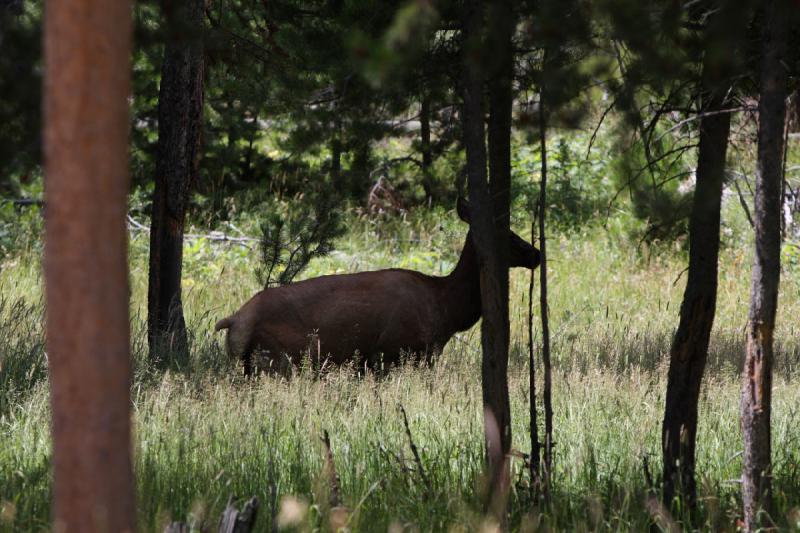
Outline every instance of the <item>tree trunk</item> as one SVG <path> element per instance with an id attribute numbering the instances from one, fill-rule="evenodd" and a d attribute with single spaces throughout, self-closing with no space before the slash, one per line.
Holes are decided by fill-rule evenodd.
<path id="1" fill-rule="evenodd" d="M 800 89 L 795 88 L 792 93 L 789 99 L 789 109 L 787 113 L 787 125 L 790 133 L 800 133 Z"/>
<path id="2" fill-rule="evenodd" d="M 489 70 L 488 88 L 489 92 L 489 122 L 488 127 L 489 187 L 496 238 L 490 253 L 494 255 L 496 263 L 495 269 L 496 281 L 483 292 L 483 324 L 484 354 L 490 353 L 491 357 L 484 357 L 482 370 L 484 387 L 484 402 L 495 410 L 501 432 L 501 443 L 504 456 L 509 452 L 511 445 L 511 421 L 507 374 L 509 343 L 509 249 L 507 243 L 510 229 L 511 148 L 512 96 L 513 63 L 512 36 L 514 25 L 511 1 L 499 0 L 490 4 L 488 41 L 489 47 L 496 55 L 495 68 Z M 506 469 L 502 475 L 509 475 Z"/>
<path id="3" fill-rule="evenodd" d="M 544 83 L 540 89 L 539 118 L 541 157 L 541 175 L 539 205 L 539 213 L 540 279 L 540 312 L 542 327 L 543 395 L 543 401 L 545 425 L 544 460 L 544 472 L 536 470 L 534 480 L 543 482 L 543 488 L 545 492 L 549 490 L 552 469 L 553 427 L 552 396 L 552 373 L 550 351 L 550 335 L 548 307 L 547 258 L 545 224 L 547 200 L 547 180 L 548 176 L 547 153 L 547 118 L 545 104 L 546 89 Z M 548 56 L 545 49 L 542 64 L 542 71 L 546 73 Z M 536 453 L 536 463 L 539 464 L 540 446 L 537 440 L 536 447 L 531 451 Z M 535 404 L 530 408 L 535 410 Z"/>
<path id="4" fill-rule="evenodd" d="M 47 349 L 50 372 L 53 446 L 53 530 L 92 532 L 135 531 L 134 485 L 131 460 L 130 375 L 126 209 L 128 186 L 128 98 L 130 93 L 131 3 L 118 0 L 60 0 L 47 3 L 45 35 L 45 166 L 47 211 L 44 268 L 47 310 Z"/>
<path id="5" fill-rule="evenodd" d="M 679 325 L 672 342 L 662 434 L 663 478 L 663 498 L 666 505 L 670 506 L 676 493 L 684 494 L 690 506 L 694 505 L 696 493 L 695 476 L 695 455 L 699 396 L 715 314 L 717 289 L 717 277 L 720 235 L 720 210 L 730 123 L 730 113 L 713 113 L 727 107 L 726 87 L 720 85 L 721 80 L 710 80 L 712 67 L 704 63 L 704 89 L 702 111 L 708 114 L 701 118 L 696 181 L 689 227 L 690 253 L 687 282 L 681 307 Z"/>
<path id="6" fill-rule="evenodd" d="M 482 333 L 482 379 L 486 444 L 489 474 L 489 491 L 487 501 L 490 511 L 498 520 L 503 521 L 506 497 L 510 483 L 507 456 L 511 442 L 511 428 L 507 373 L 509 337 L 508 298 L 508 259 L 507 236 L 509 231 L 510 185 L 510 144 L 512 60 L 511 36 L 513 21 L 509 1 L 494 5 L 491 10 L 492 44 L 501 59 L 490 77 L 489 162 L 491 181 L 487 182 L 487 161 L 484 132 L 483 90 L 484 74 L 482 66 L 483 1 L 470 0 L 464 4 L 464 101 L 463 114 L 464 142 L 467 153 L 467 168 L 472 219 L 471 230 L 478 254 L 481 271 Z"/>
<path id="7" fill-rule="evenodd" d="M 423 188 L 426 196 L 426 201 L 429 205 L 433 199 L 433 186 L 431 173 L 432 161 L 430 118 L 430 95 L 425 91 L 421 99 L 420 112 L 420 134 L 422 162 L 422 172 L 423 176 L 422 181 Z"/>
<path id="8" fill-rule="evenodd" d="M 204 63 L 202 37 L 204 9 L 204 0 L 164 0 L 164 10 L 171 35 L 165 48 L 158 108 L 159 128 L 151 232 L 148 304 L 148 334 L 151 359 L 163 362 L 165 353 L 184 353 L 187 349 L 187 338 L 181 298 L 182 251 L 185 218 L 190 188 L 198 175 L 203 109 L 203 81 Z"/>
<path id="9" fill-rule="evenodd" d="M 350 194 L 354 197 L 364 197 L 366 193 L 372 185 L 372 178 L 371 174 L 372 166 L 372 153 L 369 140 L 365 139 L 358 139 L 352 150 L 352 161 L 350 167 L 349 175 L 346 181 Z"/>
<path id="10" fill-rule="evenodd" d="M 760 514 L 760 509 L 769 512 L 771 504 L 771 444 L 770 427 L 773 348 L 773 336 L 777 304 L 780 269 L 780 204 L 787 73 L 785 62 L 787 51 L 787 20 L 791 12 L 787 0 L 773 0 L 766 3 L 763 23 L 759 110 L 758 147 L 755 200 L 755 255 L 752 269 L 750 310 L 746 334 L 746 351 L 741 402 L 741 415 L 744 438 L 744 467 L 742 488 L 746 531 L 753 531 L 767 524 L 767 517 Z"/>
<path id="11" fill-rule="evenodd" d="M 342 191 L 344 190 L 344 184 L 342 181 L 341 167 L 342 143 L 338 135 L 331 140 L 331 163 L 330 172 L 331 182 L 335 189 L 335 190 Z"/>

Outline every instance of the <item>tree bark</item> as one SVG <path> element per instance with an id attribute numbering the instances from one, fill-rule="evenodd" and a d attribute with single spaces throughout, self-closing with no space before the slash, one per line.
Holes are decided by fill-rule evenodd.
<path id="1" fill-rule="evenodd" d="M 681 307 L 679 325 L 672 342 L 662 433 L 663 479 L 663 500 L 668 507 L 677 493 L 684 494 L 690 507 L 694 505 L 696 495 L 695 472 L 695 459 L 699 396 L 716 308 L 718 262 L 720 239 L 720 210 L 730 123 L 730 113 L 713 113 L 727 107 L 726 87 L 721 86 L 721 80 L 712 80 L 714 68 L 705 62 L 703 69 L 702 111 L 709 114 L 701 117 L 696 182 L 689 225 L 689 242 L 690 252 L 687 282 Z"/>
<path id="2" fill-rule="evenodd" d="M 116 0 L 60 0 L 47 2 L 45 30 L 45 146 L 46 203 L 44 271 L 47 309 L 47 349 L 50 372 L 53 448 L 53 531 L 135 531 L 134 485 L 131 460 L 129 327 L 126 212 L 128 185 L 128 99 L 130 92 L 130 60 L 132 35 L 131 2 Z"/>
<path id="3" fill-rule="evenodd" d="M 488 138 L 489 176 L 489 192 L 491 196 L 495 238 L 493 249 L 487 251 L 495 256 L 494 279 L 482 293 L 483 310 L 482 337 L 484 345 L 484 355 L 482 367 L 484 395 L 484 404 L 491 406 L 499 423 L 503 456 L 501 484 L 503 491 L 507 491 L 509 480 L 507 456 L 512 443 L 510 406 L 507 375 L 509 344 L 509 248 L 507 244 L 510 232 L 511 144 L 513 61 L 512 38 L 514 22 L 511 0 L 498 0 L 489 4 L 489 26 L 488 39 L 489 47 L 496 55 L 496 61 L 488 73 L 489 109 Z"/>
<path id="4" fill-rule="evenodd" d="M 540 87 L 539 117 L 541 156 L 541 176 L 539 206 L 539 215 L 540 277 L 540 312 L 542 327 L 543 393 L 543 402 L 545 423 L 544 466 L 543 479 L 539 479 L 541 472 L 537 470 L 535 479 L 543 482 L 543 487 L 545 491 L 549 490 L 552 469 L 553 427 L 552 394 L 552 373 L 550 353 L 550 331 L 549 327 L 546 240 L 545 226 L 547 199 L 547 180 L 548 176 L 547 153 L 547 118 L 545 105 L 546 86 Z M 543 58 L 542 72 L 546 72 L 548 55 L 546 49 Z M 535 451 L 537 464 L 539 461 L 540 447 L 537 440 Z"/>
<path id="5" fill-rule="evenodd" d="M 373 185 L 372 176 L 373 165 L 372 158 L 372 151 L 369 139 L 359 139 L 356 144 L 353 151 L 353 156 L 350 168 L 350 174 L 349 181 L 352 195 L 358 197 L 362 197 L 369 188 Z"/>
<path id="6" fill-rule="evenodd" d="M 431 135 L 430 122 L 430 95 L 425 91 L 422 96 L 420 107 L 420 134 L 422 165 L 422 183 L 426 198 L 426 202 L 431 203 L 433 199 L 433 186 L 431 173 L 432 165 Z"/>
<path id="7" fill-rule="evenodd" d="M 487 504 L 491 513 L 502 523 L 510 480 L 507 456 L 511 443 L 511 426 L 507 374 L 509 338 L 508 299 L 508 240 L 510 217 L 510 149 L 512 57 L 511 35 L 513 30 L 513 18 L 510 1 L 493 4 L 490 13 L 492 47 L 500 59 L 489 73 L 489 154 L 490 182 L 487 178 L 483 100 L 484 69 L 482 65 L 484 5 L 481 0 L 468 0 L 464 6 L 464 37 L 463 122 L 471 212 L 471 229 L 480 264 L 482 316 L 482 382 L 486 444 L 490 483 Z"/>
<path id="8" fill-rule="evenodd" d="M 537 408 L 536 377 L 536 364 L 533 340 L 533 295 L 535 272 L 530 273 L 528 292 L 528 324 L 529 380 L 529 433 L 531 448 L 529 460 L 529 473 L 531 481 L 531 495 L 535 498 L 540 492 L 541 482 L 541 445 L 539 439 L 539 434 Z M 536 225 L 538 213 L 531 220 L 531 235 L 536 234 Z M 542 294 L 540 290 L 540 304 Z"/>
<path id="9" fill-rule="evenodd" d="M 331 141 L 331 161 L 330 174 L 331 182 L 336 190 L 343 191 L 345 186 L 342 180 L 341 164 L 342 152 L 342 143 L 338 135 L 339 128 L 337 128 L 337 134 Z"/>
<path id="10" fill-rule="evenodd" d="M 787 71 L 784 63 L 787 53 L 787 20 L 791 13 L 788 0 L 773 0 L 766 3 L 763 23 L 755 202 L 755 251 L 751 282 L 751 300 L 746 335 L 746 349 L 741 402 L 741 415 L 744 438 L 744 467 L 742 488 L 744 511 L 745 529 L 751 532 L 768 523 L 768 517 L 759 511 L 769 513 L 771 506 L 771 437 L 770 432 L 773 343 L 780 271 L 780 206 L 782 171 L 782 160 L 787 87 Z"/>
<path id="11" fill-rule="evenodd" d="M 165 50 L 158 104 L 159 132 L 151 231 L 148 303 L 148 335 L 151 359 L 163 362 L 165 355 L 171 353 L 184 353 L 187 349 L 187 337 L 181 297 L 181 280 L 184 225 L 190 189 L 198 175 L 203 111 L 203 89 L 204 63 L 202 39 L 204 8 L 204 0 L 164 0 L 163 6 L 170 34 Z"/>

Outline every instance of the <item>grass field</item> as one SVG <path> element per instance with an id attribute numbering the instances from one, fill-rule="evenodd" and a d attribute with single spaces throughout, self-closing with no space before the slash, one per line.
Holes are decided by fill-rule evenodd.
<path id="1" fill-rule="evenodd" d="M 189 521 L 196 529 L 214 525 L 229 497 L 243 499 L 256 494 L 262 502 L 257 529 L 323 530 L 339 523 L 355 531 L 476 531 L 486 526 L 479 504 L 483 461 L 479 328 L 456 336 L 433 368 L 400 368 L 382 379 L 356 377 L 349 369 L 334 370 L 320 378 L 302 369 L 290 381 L 265 376 L 247 383 L 223 353 L 211 324 L 243 303 L 258 288 L 252 274 L 256 253 L 200 241 L 186 244 L 185 301 L 192 338 L 191 358 L 166 372 L 147 365 L 142 313 L 146 291 L 146 237 L 132 237 L 131 255 L 134 373 L 132 396 L 140 529 L 158 531 L 171 519 Z M 652 521 L 646 503 L 645 461 L 655 475 L 660 471 L 659 440 L 670 335 L 676 326 L 683 286 L 685 255 L 644 250 L 607 228 L 553 236 L 550 242 L 551 323 L 554 355 L 555 467 L 552 500 L 539 508 L 530 504 L 522 460 L 515 460 L 509 524 L 513 530 L 644 531 Z M 38 259 L 31 254 L 7 261 L 0 275 L 2 294 L 0 356 L 0 531 L 35 531 L 49 527 L 49 421 Z M 701 404 L 698 455 L 700 510 L 696 517 L 676 516 L 684 528 L 733 532 L 739 515 L 740 433 L 738 424 L 739 372 L 748 302 L 750 246 L 730 239 L 722 255 L 718 312 Z M 467 229 L 449 212 L 443 223 L 430 214 L 382 225 L 356 219 L 332 256 L 315 261 L 304 275 L 400 266 L 437 274 L 452 269 Z M 800 361 L 795 319 L 800 313 L 800 279 L 787 267 L 782 278 L 778 329 L 773 431 L 776 520 L 784 529 L 800 528 L 800 391 L 794 382 Z M 510 375 L 514 448 L 528 451 L 527 271 L 515 271 L 511 281 L 512 346 Z M 329 431 L 346 513 L 330 512 L 320 435 Z M 414 441 L 421 451 L 423 474 L 412 455 L 399 406 L 407 412 Z"/>

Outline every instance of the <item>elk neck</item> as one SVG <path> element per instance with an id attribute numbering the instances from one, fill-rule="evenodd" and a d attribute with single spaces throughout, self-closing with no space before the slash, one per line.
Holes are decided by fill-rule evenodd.
<path id="1" fill-rule="evenodd" d="M 450 334 L 468 329 L 474 325 L 481 317 L 480 274 L 477 253 L 472 240 L 470 231 L 467 236 L 458 263 L 452 272 L 447 276 L 440 278 L 442 287 L 441 293 L 442 297 L 441 309 L 446 321 Z"/>

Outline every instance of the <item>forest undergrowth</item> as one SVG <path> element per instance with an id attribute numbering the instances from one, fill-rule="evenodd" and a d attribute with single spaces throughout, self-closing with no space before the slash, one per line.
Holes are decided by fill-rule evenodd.
<path id="1" fill-rule="evenodd" d="M 479 327 L 455 336 L 432 368 L 402 367 L 381 378 L 359 377 L 352 368 L 333 369 L 320 376 L 305 367 L 290 379 L 263 376 L 249 382 L 224 354 L 222 337 L 213 333 L 213 322 L 237 308 L 258 289 L 254 274 L 257 250 L 199 239 L 185 244 L 184 300 L 191 337 L 190 357 L 159 369 L 147 363 L 145 323 L 147 237 L 132 234 L 131 253 L 134 449 L 141 531 L 161 531 L 170 520 L 184 520 L 197 530 L 213 529 L 229 497 L 240 501 L 255 495 L 261 500 L 257 530 L 313 531 L 341 527 L 355 531 L 465 531 L 492 530 L 480 510 L 483 449 Z M 514 270 L 511 289 L 512 344 L 510 372 L 514 450 L 509 527 L 520 531 L 645 531 L 660 513 L 649 498 L 661 469 L 659 443 L 669 345 L 677 320 L 685 277 L 685 251 L 646 249 L 615 231 L 612 225 L 554 234 L 549 243 L 551 325 L 554 360 L 555 467 L 550 498 L 537 506 L 530 499 L 523 455 L 530 449 L 528 432 L 527 271 Z M 38 257 L 35 252 L 5 261 L 0 281 L 0 531 L 34 531 L 48 528 L 50 511 L 49 414 Z M 701 399 L 698 445 L 699 512 L 655 520 L 664 529 L 736 531 L 740 510 L 741 438 L 738 419 L 741 362 L 748 301 L 750 245 L 727 243 L 721 258 L 718 312 Z M 467 229 L 451 213 L 439 212 L 379 223 L 354 217 L 332 256 L 315 260 L 302 276 L 400 266 L 438 275 L 453 268 Z M 791 265 L 785 267 L 781 285 L 773 414 L 775 521 L 784 529 L 800 528 L 800 390 L 794 384 L 800 362 L 796 318 L 800 312 L 800 283 Z M 332 510 L 321 435 L 328 431 L 341 488 L 341 507 Z M 419 462 L 411 451 L 411 439 L 419 451 Z M 538 345 L 538 309 L 533 342 Z M 408 414 L 408 432 L 400 408 Z"/>

